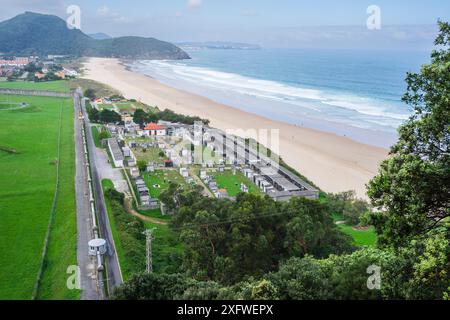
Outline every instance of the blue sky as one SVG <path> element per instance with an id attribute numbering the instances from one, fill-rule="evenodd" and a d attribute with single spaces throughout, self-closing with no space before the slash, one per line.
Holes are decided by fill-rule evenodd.
<path id="1" fill-rule="evenodd" d="M 450 1 L 440 0 L 339 0 L 319 0 L 313 1 L 297 0 L 129 0 L 2 0 L 1 20 L 9 18 L 26 10 L 55 14 L 61 17 L 66 17 L 65 9 L 71 4 L 77 4 L 82 10 L 82 30 L 87 33 L 102 32 L 115 36 L 130 35 L 151 36 L 170 41 L 237 41 L 254 43 L 272 47 L 342 47 L 346 48 L 361 47 L 365 48 L 428 49 L 436 33 L 435 23 L 439 19 L 450 21 Z M 378 5 L 381 10 L 381 30 L 370 31 L 366 29 L 367 11 L 369 5 Z"/>

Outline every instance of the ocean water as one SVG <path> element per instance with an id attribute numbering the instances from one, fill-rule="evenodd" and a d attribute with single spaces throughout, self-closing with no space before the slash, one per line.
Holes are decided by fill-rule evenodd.
<path id="1" fill-rule="evenodd" d="M 397 139 L 396 131 L 399 125 L 409 117 L 411 110 L 400 100 L 406 89 L 405 78 L 407 72 L 417 72 L 421 65 L 429 61 L 429 52 L 382 51 L 289 49 L 263 49 L 259 50 L 203 50 L 189 51 L 192 60 L 172 61 L 137 61 L 130 65 L 132 70 L 146 74 L 166 84 L 182 89 L 206 96 L 216 101 L 273 119 L 293 124 L 327 131 L 346 136 L 358 141 L 384 147 L 391 145 Z"/>

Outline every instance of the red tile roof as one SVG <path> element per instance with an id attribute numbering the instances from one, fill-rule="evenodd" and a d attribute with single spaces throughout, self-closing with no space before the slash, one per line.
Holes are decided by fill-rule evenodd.
<path id="1" fill-rule="evenodd" d="M 163 130 L 167 128 L 163 125 L 159 125 L 155 123 L 150 123 L 143 129 L 146 130 Z"/>

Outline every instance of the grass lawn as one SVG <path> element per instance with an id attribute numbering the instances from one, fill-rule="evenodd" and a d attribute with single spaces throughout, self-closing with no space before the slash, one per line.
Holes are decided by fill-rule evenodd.
<path id="1" fill-rule="evenodd" d="M 65 80 L 56 80 L 58 81 L 36 82 L 28 81 L 0 82 L 0 88 L 20 89 L 31 90 L 43 90 L 63 92 L 69 92 L 70 88 L 69 81 Z"/>
<path id="2" fill-rule="evenodd" d="M 351 226 L 347 225 L 339 225 L 339 228 L 345 233 L 349 235 L 353 238 L 354 242 L 355 245 L 362 246 L 373 246 L 376 244 L 377 238 L 374 228 L 372 227 L 367 230 L 354 230 Z"/>
<path id="3" fill-rule="evenodd" d="M 93 138 L 95 146 L 99 148 L 102 148 L 102 146 L 100 138 L 100 131 L 101 133 L 105 129 L 103 125 L 95 125 L 91 127 L 92 133 Z M 108 135 L 109 137 L 109 134 Z"/>
<path id="4" fill-rule="evenodd" d="M 103 104 L 97 103 L 96 105 L 99 110 L 107 109 L 110 110 L 114 110 L 114 106 L 111 104 Z"/>
<path id="5" fill-rule="evenodd" d="M 144 149 L 140 147 L 136 148 L 133 148 L 133 152 L 138 160 L 143 160 L 147 162 L 152 162 L 156 164 L 163 163 L 165 162 L 163 161 L 168 159 L 165 155 L 161 158 L 159 154 L 161 151 L 161 149 L 154 147 L 150 148 L 146 148 L 144 153 Z"/>
<path id="6" fill-rule="evenodd" d="M 99 148 L 101 147 L 101 143 L 99 137 L 99 130 L 98 126 L 92 126 L 91 128 L 92 132 L 92 136 L 94 141 L 95 146 Z"/>
<path id="7" fill-rule="evenodd" d="M 2 241 L 0 241 L 0 299 L 30 299 L 32 294 L 38 272 L 55 189 L 57 149 L 60 109 L 63 104 L 60 168 L 60 191 L 58 195 L 54 222 L 51 230 L 48 250 L 40 288 L 38 292 L 38 298 L 59 299 L 74 299 L 79 297 L 78 290 L 70 291 L 66 288 L 66 270 L 69 265 L 76 265 L 76 219 L 74 185 L 75 166 L 73 130 L 73 105 L 71 99 L 0 95 L 0 101 L 26 102 L 30 105 L 24 109 L 9 111 L 0 111 L 0 192 L 0 232 Z"/>
<path id="8" fill-rule="evenodd" d="M 236 171 L 235 175 L 229 170 L 222 172 L 216 172 L 212 174 L 219 187 L 227 190 L 229 196 L 235 196 L 241 192 L 240 187 L 241 183 L 243 183 L 249 187 L 249 192 L 258 195 L 262 194 L 261 190 L 251 181 L 243 175 L 240 171 Z"/>
<path id="9" fill-rule="evenodd" d="M 186 182 L 182 176 L 178 172 L 176 169 L 168 169 L 164 170 L 156 170 L 151 173 L 144 173 L 143 176 L 147 186 L 150 190 L 150 195 L 154 198 L 159 198 L 160 193 L 168 188 L 171 182 L 177 183 L 183 186 L 186 185 Z M 159 188 L 153 187 L 153 185 L 159 185 Z"/>
<path id="10" fill-rule="evenodd" d="M 112 103 L 119 109 L 136 109 L 136 106 L 134 106 L 134 103 L 120 102 L 118 103 Z M 136 105 L 138 105 L 137 102 Z"/>

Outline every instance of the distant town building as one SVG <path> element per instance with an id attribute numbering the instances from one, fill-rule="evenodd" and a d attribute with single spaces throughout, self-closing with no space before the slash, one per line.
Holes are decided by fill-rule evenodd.
<path id="1" fill-rule="evenodd" d="M 0 66 L 10 66 L 19 67 L 23 67 L 29 63 L 29 59 L 27 58 L 16 58 L 13 60 L 0 60 Z"/>

